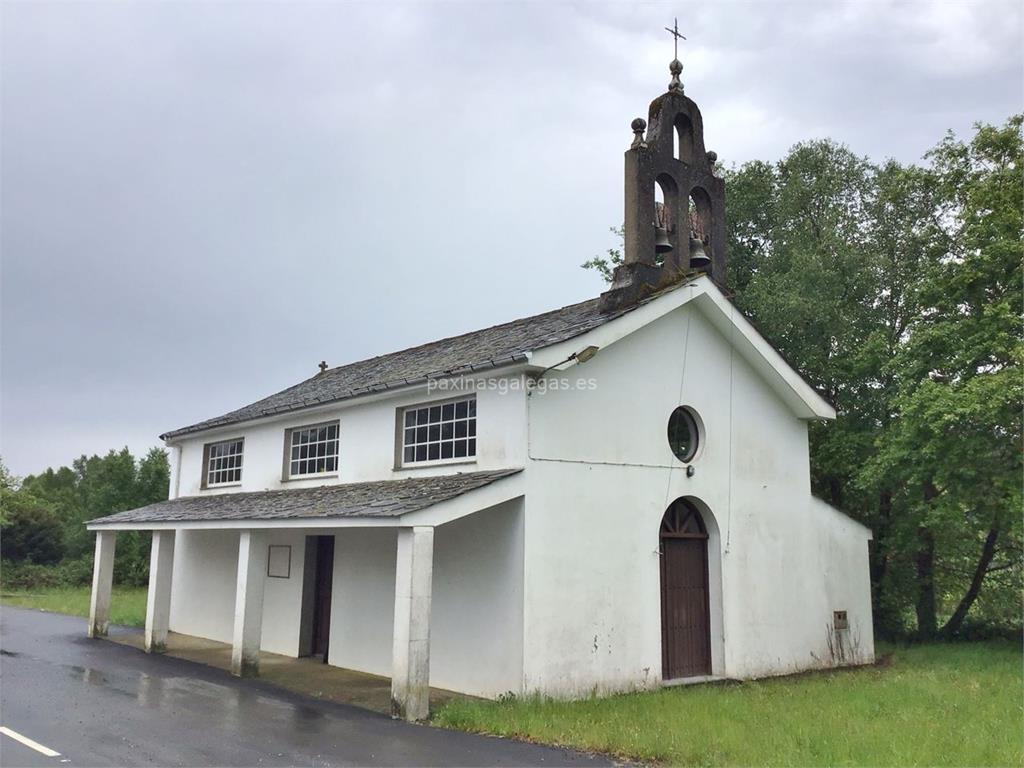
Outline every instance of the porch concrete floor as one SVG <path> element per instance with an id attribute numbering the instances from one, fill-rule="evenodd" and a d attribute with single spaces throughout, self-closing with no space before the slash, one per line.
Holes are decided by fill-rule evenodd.
<path id="1" fill-rule="evenodd" d="M 391 682 L 389 678 L 328 665 L 314 657 L 297 658 L 261 651 L 259 678 L 290 691 L 322 700 L 355 706 L 385 714 L 391 715 Z M 231 666 L 231 645 L 199 637 L 169 632 L 165 655 L 229 671 Z M 144 635 L 142 629 L 111 626 L 108 640 L 139 649 L 144 650 Z M 442 689 L 430 688 L 431 713 L 452 699 L 474 697 Z"/>

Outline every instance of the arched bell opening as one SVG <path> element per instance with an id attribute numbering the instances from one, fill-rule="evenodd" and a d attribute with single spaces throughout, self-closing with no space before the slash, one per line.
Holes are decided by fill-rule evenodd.
<path id="1" fill-rule="evenodd" d="M 697 270 L 708 270 L 711 265 L 712 204 L 709 194 L 701 187 L 694 187 L 690 192 L 688 197 L 689 245 L 689 268 Z"/>
<path id="2" fill-rule="evenodd" d="M 679 200 L 679 191 L 675 180 L 667 174 L 660 174 L 655 181 L 655 199 L 653 224 L 655 232 L 655 263 L 661 265 L 672 253 L 679 253 L 679 232 L 676 224 Z"/>
<path id="3" fill-rule="evenodd" d="M 692 164 L 694 152 L 694 130 L 692 122 L 688 116 L 682 113 L 676 116 L 673 126 L 673 157 L 687 164 Z"/>
<path id="4" fill-rule="evenodd" d="M 724 670 L 724 648 L 722 626 L 722 604 L 720 542 L 717 526 L 707 507 L 693 497 L 681 497 L 672 503 L 663 515 L 659 531 L 661 603 L 662 674 L 664 681 L 721 674 Z"/>

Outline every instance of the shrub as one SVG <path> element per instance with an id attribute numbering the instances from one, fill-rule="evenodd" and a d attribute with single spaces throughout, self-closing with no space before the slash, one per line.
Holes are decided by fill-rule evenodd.
<path id="1" fill-rule="evenodd" d="M 66 560 L 56 565 L 43 565 L 24 561 L 0 560 L 0 586 L 5 590 L 25 590 L 44 589 L 54 587 L 77 587 L 90 585 L 93 573 L 93 555 L 85 555 L 80 557 Z M 132 560 L 115 558 L 114 581 L 117 585 L 130 586 L 146 586 L 148 582 L 148 567 L 143 568 L 137 560 Z"/>
<path id="2" fill-rule="evenodd" d="M 953 639 L 964 641 L 984 641 L 1005 639 L 1006 640 L 1017 641 L 1021 640 L 1022 630 L 1019 624 L 1015 627 L 995 623 L 981 619 L 967 618 Z"/>
<path id="3" fill-rule="evenodd" d="M 117 539 L 113 578 L 115 583 L 127 586 L 143 586 L 148 585 L 151 536 L 148 532 L 140 531 L 119 532 Z"/>
<path id="4" fill-rule="evenodd" d="M 56 568 L 59 581 L 63 585 L 74 586 L 91 585 L 93 570 L 93 558 L 90 554 L 77 558 L 63 561 Z"/>
<path id="5" fill-rule="evenodd" d="M 15 562 L 3 559 L 0 563 L 0 586 L 4 590 L 24 590 L 43 589 L 62 585 L 59 568 L 27 562 Z"/>
<path id="6" fill-rule="evenodd" d="M 34 563 L 54 563 L 60 560 L 64 552 L 62 528 L 59 518 L 47 504 L 26 491 L 3 488 L 0 492 L 0 503 L 3 513 L 2 536 L 0 540 L 0 557 L 14 561 L 26 561 Z"/>

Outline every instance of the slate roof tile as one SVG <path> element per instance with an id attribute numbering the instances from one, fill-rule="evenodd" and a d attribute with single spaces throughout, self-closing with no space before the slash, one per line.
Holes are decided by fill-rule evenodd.
<path id="1" fill-rule="evenodd" d="M 520 472 L 520 468 L 411 478 L 406 479 L 329 485 L 308 488 L 181 497 L 89 521 L 90 524 L 216 521 L 359 518 L 379 518 L 394 517 L 417 511 L 454 498 Z"/>
<path id="2" fill-rule="evenodd" d="M 527 352 L 544 348 L 583 334 L 631 311 L 632 307 L 609 313 L 599 312 L 599 299 L 595 298 L 548 312 L 331 369 L 275 394 L 223 415 L 164 433 L 161 437 L 166 439 L 315 405 L 338 401 L 369 393 L 423 382 L 427 379 L 482 371 L 525 360 Z"/>

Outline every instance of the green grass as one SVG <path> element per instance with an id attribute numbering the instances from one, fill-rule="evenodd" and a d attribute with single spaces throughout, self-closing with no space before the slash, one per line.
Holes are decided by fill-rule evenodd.
<path id="1" fill-rule="evenodd" d="M 720 766 L 1024 766 L 1024 681 L 1020 645 L 1008 642 L 921 645 L 893 651 L 889 665 L 737 684 L 688 687 L 571 702 L 544 700 L 534 697 L 498 702 L 455 700 L 444 706 L 432 719 L 435 725 L 613 754 L 623 758 L 679 765 Z M 88 586 L 0 592 L 1 603 L 87 617 L 90 594 Z M 145 620 L 146 588 L 114 587 L 111 621 L 141 627 Z"/>
<path id="2" fill-rule="evenodd" d="M 0 591 L 0 603 L 8 605 L 31 608 L 60 613 L 88 617 L 90 605 L 90 587 L 52 587 L 21 591 Z M 121 587 L 115 586 L 112 593 L 111 614 L 111 623 L 133 626 L 144 626 L 145 622 L 147 591 L 145 587 Z"/>
<path id="3" fill-rule="evenodd" d="M 993 642 L 922 646 L 893 650 L 890 665 L 744 683 L 679 688 L 570 702 L 544 700 L 534 697 L 500 702 L 452 701 L 433 717 L 437 725 L 595 751 L 635 760 L 702 766 L 1021 766 L 1024 762 L 1024 685 L 1020 644 Z"/>

